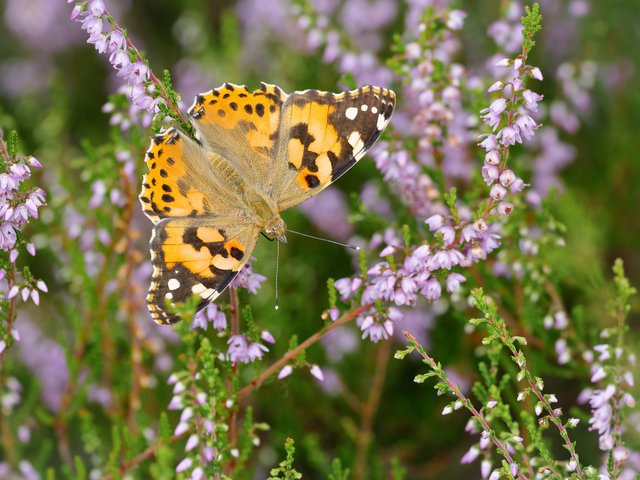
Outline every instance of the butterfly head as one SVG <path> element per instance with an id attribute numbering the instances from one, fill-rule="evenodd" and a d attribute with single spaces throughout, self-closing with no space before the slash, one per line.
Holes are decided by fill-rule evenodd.
<path id="1" fill-rule="evenodd" d="M 284 243 L 288 243 L 285 234 L 287 228 L 284 221 L 280 216 L 276 216 L 266 225 L 264 230 L 266 234 L 269 238 L 276 239 Z"/>

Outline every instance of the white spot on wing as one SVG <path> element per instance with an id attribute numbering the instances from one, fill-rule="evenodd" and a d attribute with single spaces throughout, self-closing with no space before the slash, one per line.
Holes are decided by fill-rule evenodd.
<path id="1" fill-rule="evenodd" d="M 361 104 L 361 109 L 364 113 L 365 112 L 368 110 L 368 105 L 364 104 L 362 106 Z"/>
<path id="2" fill-rule="evenodd" d="M 372 107 L 371 112 L 374 114 L 376 114 L 378 111 L 377 107 L 373 106 L 375 107 Z"/>
<path id="3" fill-rule="evenodd" d="M 212 296 L 215 292 L 215 290 L 208 288 L 201 292 L 200 295 L 203 298 L 207 299 Z"/>
<path id="4" fill-rule="evenodd" d="M 167 285 L 170 291 L 171 290 L 175 290 L 179 288 L 180 287 L 180 283 L 177 279 L 173 278 L 168 281 Z"/>
<path id="5" fill-rule="evenodd" d="M 352 146 L 353 150 L 353 152 L 358 152 L 362 149 L 364 148 L 364 143 L 362 140 L 360 133 L 358 131 L 354 131 L 349 135 L 348 139 L 348 143 Z"/>
<path id="6" fill-rule="evenodd" d="M 346 109 L 345 114 L 345 115 L 348 119 L 353 120 L 355 119 L 358 113 L 358 109 L 355 107 L 350 107 Z"/>
<path id="7" fill-rule="evenodd" d="M 171 300 L 173 297 L 172 293 L 170 292 L 169 292 L 165 294 L 165 298 Z"/>
<path id="8" fill-rule="evenodd" d="M 384 114 L 381 113 L 378 115 L 377 124 L 376 126 L 379 131 L 383 130 L 387 123 L 387 119 L 385 118 Z"/>
<path id="9" fill-rule="evenodd" d="M 204 290 L 205 292 L 206 288 L 202 283 L 198 283 L 198 284 L 193 285 L 191 290 L 193 294 L 201 294 Z"/>

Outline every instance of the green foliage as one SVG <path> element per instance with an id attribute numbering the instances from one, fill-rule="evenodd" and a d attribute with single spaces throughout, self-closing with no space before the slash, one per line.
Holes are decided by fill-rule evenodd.
<path id="1" fill-rule="evenodd" d="M 302 478 L 302 474 L 296 471 L 293 466 L 295 450 L 294 443 L 294 439 L 288 438 L 285 443 L 286 459 L 279 463 L 279 466 L 270 470 L 270 476 L 267 480 L 273 480 L 298 479 Z"/>
<path id="2" fill-rule="evenodd" d="M 542 28 L 542 17 L 540 13 L 540 8 L 538 3 L 534 3 L 531 7 L 525 5 L 525 12 L 526 14 L 521 20 L 523 27 L 523 42 L 522 47 L 525 59 L 535 45 L 534 37 Z"/>

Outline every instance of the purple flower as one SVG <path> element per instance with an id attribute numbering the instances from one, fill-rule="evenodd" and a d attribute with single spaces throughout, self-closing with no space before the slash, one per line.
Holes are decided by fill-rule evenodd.
<path id="1" fill-rule="evenodd" d="M 448 246 L 452 244 L 455 239 L 455 231 L 453 227 L 447 225 L 442 227 L 437 230 L 436 234 L 440 234 L 444 246 Z"/>
<path id="2" fill-rule="evenodd" d="M 444 218 L 443 216 L 439 214 L 435 214 L 428 218 L 425 222 L 431 231 L 434 231 L 440 228 L 444 225 Z"/>
<path id="3" fill-rule="evenodd" d="M 227 353 L 227 359 L 234 363 L 249 363 L 249 359 L 247 341 L 244 335 L 240 335 L 236 334 L 231 336 L 227 342 L 229 346 Z"/>
<path id="4" fill-rule="evenodd" d="M 214 303 L 209 303 L 205 308 L 196 313 L 193 319 L 191 326 L 192 329 L 199 328 L 207 331 L 208 324 L 212 323 L 213 328 L 220 331 L 225 330 L 227 326 L 227 321 L 223 312 L 218 310 L 218 306 Z"/>
<path id="5" fill-rule="evenodd" d="M 457 273 L 452 273 L 447 276 L 446 283 L 446 288 L 449 293 L 457 292 L 460 288 L 461 283 L 465 282 L 466 278 L 462 275 Z"/>
<path id="6" fill-rule="evenodd" d="M 250 261 L 245 264 L 231 283 L 230 287 L 235 288 L 242 287 L 254 295 L 266 279 L 265 276 L 253 272 L 252 262 L 255 261 L 255 257 L 251 257 Z"/>
<path id="7" fill-rule="evenodd" d="M 253 342 L 248 346 L 246 351 L 248 358 L 248 362 L 250 362 L 261 359 L 263 357 L 264 353 L 270 351 L 267 347 L 262 344 L 258 342 Z"/>
<path id="8" fill-rule="evenodd" d="M 421 292 L 429 302 L 433 302 L 437 300 L 441 295 L 441 285 L 439 281 L 435 278 L 430 278 L 426 283 Z"/>

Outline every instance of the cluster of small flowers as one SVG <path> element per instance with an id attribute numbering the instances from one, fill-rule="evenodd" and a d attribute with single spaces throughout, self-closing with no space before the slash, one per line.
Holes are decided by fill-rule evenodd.
<path id="1" fill-rule="evenodd" d="M 581 403 L 589 402 L 592 415 L 589 421 L 590 429 L 598 432 L 600 449 L 606 452 L 610 452 L 615 463 L 620 467 L 629 458 L 631 451 L 623 444 L 621 436 L 624 431 L 624 425 L 620 424 L 623 409 L 635 407 L 636 401 L 630 392 L 635 383 L 633 371 L 636 367 L 636 356 L 620 347 L 615 347 L 608 343 L 603 343 L 593 347 L 593 351 L 589 350 L 584 353 L 583 357 L 587 363 L 591 364 L 591 382 L 601 387 L 596 389 L 586 388 L 577 399 Z M 605 330 L 600 336 L 605 339 L 610 338 L 610 330 Z M 600 478 L 605 479 L 609 478 L 604 472 Z"/>
<path id="2" fill-rule="evenodd" d="M 22 182 L 31 177 L 30 167 L 37 168 L 42 168 L 41 163 L 33 156 L 26 158 L 18 157 L 14 159 L 2 158 L 2 173 L 0 173 L 0 249 L 10 253 L 10 263 L 14 263 L 18 255 L 18 251 L 14 249 L 18 239 L 17 231 L 32 218 L 38 219 L 38 207 L 45 205 L 45 192 L 40 188 L 34 188 L 27 191 L 21 191 Z M 27 250 L 31 255 L 35 255 L 35 247 L 31 244 L 27 244 Z"/>
<path id="3" fill-rule="evenodd" d="M 7 377 L 3 385 L 0 385 L 0 413 L 6 418 L 10 418 L 12 413 L 15 409 L 22 401 L 22 386 L 18 380 L 14 377 Z M 22 460 L 17 464 L 18 472 L 12 472 L 11 467 L 8 462 L 0 460 L 0 478 L 23 478 L 27 480 L 37 480 L 41 478 L 30 462 L 26 460 Z M 18 428 L 17 434 L 20 441 L 26 443 L 30 438 L 31 433 L 27 426 L 23 425 Z"/>
<path id="4" fill-rule="evenodd" d="M 87 2 L 76 2 L 71 14 L 71 19 L 80 22 L 89 36 L 88 43 L 93 44 L 99 53 L 109 55 L 109 61 L 116 71 L 118 76 L 124 79 L 130 87 L 129 94 L 132 103 L 136 108 L 153 113 L 158 112 L 158 103 L 163 100 L 158 97 L 154 98 L 155 85 L 151 78 L 150 69 L 127 39 L 124 32 L 115 22 L 106 9 L 102 0 L 91 0 Z M 68 0 L 68 3 L 72 3 L 76 0 Z"/>
<path id="5" fill-rule="evenodd" d="M 469 179 L 472 173 L 469 161 L 468 149 L 475 136 L 473 132 L 477 124 L 475 115 L 467 112 L 462 103 L 461 85 L 464 83 L 469 87 L 479 83 L 479 79 L 472 77 L 464 66 L 453 61 L 460 48 L 460 43 L 457 32 L 462 29 L 467 13 L 461 10 L 452 10 L 448 6 L 439 8 L 424 19 L 430 26 L 422 22 L 417 27 L 416 38 L 406 44 L 405 53 L 406 59 L 401 68 L 409 70 L 406 76 L 409 82 L 402 93 L 406 103 L 406 112 L 401 112 L 411 119 L 407 126 L 410 135 L 417 136 L 418 144 L 416 156 L 421 164 L 441 168 L 446 177 Z M 424 31 L 434 31 L 433 24 L 442 25 L 436 32 L 424 38 Z"/>
<path id="6" fill-rule="evenodd" d="M 519 56 L 515 60 L 504 58 L 495 65 L 502 67 L 511 68 L 517 73 L 514 79 L 507 82 L 500 80 L 491 85 L 489 92 L 503 92 L 489 107 L 481 111 L 483 121 L 497 133 L 483 134 L 480 144 L 486 151 L 482 175 L 486 183 L 491 186 L 490 195 L 493 203 L 498 202 L 497 209 L 498 215 L 503 217 L 509 215 L 513 209 L 513 204 L 504 200 L 509 193 L 520 193 L 526 186 L 522 179 L 518 178 L 511 169 L 506 168 L 506 163 L 509 147 L 518 143 L 523 143 L 523 139 L 528 139 L 532 138 L 538 125 L 531 115 L 537 111 L 538 102 L 544 97 L 528 89 L 523 89 L 524 79 L 529 76 L 538 80 L 543 80 L 542 74 L 539 68 L 526 65 Z"/>
<path id="7" fill-rule="evenodd" d="M 315 50 L 323 47 L 323 61 L 328 64 L 335 63 L 343 74 L 351 74 L 358 84 L 389 85 L 393 76 L 392 72 L 380 63 L 375 51 L 380 46 L 380 42 L 375 39 L 384 26 L 393 20 L 396 8 L 392 2 L 378 2 L 374 4 L 367 2 L 364 8 L 373 15 L 367 15 L 363 24 L 364 28 L 354 31 L 353 17 L 349 17 L 349 22 L 345 24 L 345 29 L 355 38 L 345 39 L 340 30 L 332 28 L 330 16 L 335 13 L 333 7 L 319 13 L 315 12 L 311 15 L 302 15 L 298 6 L 293 7 L 292 16 L 298 19 L 298 27 L 307 35 L 307 48 Z M 359 46 L 359 51 L 346 46 L 355 44 Z M 349 3 L 354 4 L 352 0 L 345 6 L 344 10 L 349 10 Z M 365 33 L 360 39 L 360 33 Z"/>
<path id="8" fill-rule="evenodd" d="M 440 193 L 436 184 L 421 166 L 441 166 L 445 175 L 460 178 L 468 178 L 471 174 L 467 159 L 467 149 L 473 138 L 469 130 L 473 125 L 472 116 L 462 107 L 461 80 L 467 73 L 462 65 L 453 63 L 452 58 L 460 47 L 454 32 L 462 28 L 466 13 L 460 10 L 451 10 L 447 7 L 439 7 L 428 21 L 448 26 L 425 40 L 423 36 L 428 27 L 423 22 L 414 27 L 410 26 L 416 18 L 423 18 L 427 5 L 423 6 L 406 17 L 407 30 L 412 36 L 406 40 L 403 65 L 398 73 L 408 83 L 402 94 L 406 101 L 404 110 L 397 112 L 394 125 L 399 133 L 416 138 L 418 148 L 414 159 L 401 142 L 381 143 L 372 153 L 377 166 L 386 180 L 391 182 L 396 192 L 417 218 L 425 218 L 435 213 L 443 213 L 444 208 L 440 201 Z"/>
<path id="9" fill-rule="evenodd" d="M 155 114 L 148 109 L 141 108 L 134 102 L 130 103 L 126 111 L 120 111 L 112 102 L 108 102 L 102 107 L 102 112 L 110 115 L 109 123 L 112 125 L 118 125 L 123 132 L 129 130 L 132 125 L 139 125 L 146 129 L 151 126 Z M 123 85 L 118 88 L 118 93 L 123 94 L 132 99 L 133 89 L 132 85 Z"/>
<path id="10" fill-rule="evenodd" d="M 208 327 L 209 323 L 211 323 L 214 330 L 223 331 L 227 329 L 227 320 L 224 312 L 218 309 L 218 305 L 212 302 L 208 304 L 205 308 L 197 312 L 192 321 L 191 326 L 192 329 L 199 328 L 206 331 Z"/>
<path id="11" fill-rule="evenodd" d="M 324 381 L 324 373 L 320 367 L 316 364 L 308 364 L 309 373 L 319 381 Z M 280 381 L 281 380 L 289 376 L 294 370 L 292 365 L 285 365 L 280 371 L 277 377 Z"/>
<path id="12" fill-rule="evenodd" d="M 250 363 L 256 360 L 260 360 L 269 349 L 263 344 L 257 341 L 251 342 L 246 335 L 238 334 L 230 336 L 227 342 L 229 344 L 226 358 L 233 363 Z M 274 344 L 275 340 L 271 333 L 266 330 L 261 332 L 261 339 L 267 343 Z"/>
<path id="13" fill-rule="evenodd" d="M 0 193 L 0 248 L 6 255 L 8 262 L 0 267 L 0 296 L 8 300 L 20 296 L 25 302 L 30 298 L 35 304 L 39 304 L 39 291 L 47 292 L 47 285 L 41 280 L 30 279 L 24 282 L 19 283 L 11 272 L 15 270 L 15 265 L 19 255 L 19 247 L 24 245 L 25 249 L 30 255 L 35 256 L 36 249 L 33 243 L 27 243 L 19 237 L 20 230 L 31 218 L 38 219 L 38 208 L 45 205 L 45 191 L 38 187 L 24 189 L 23 182 L 32 176 L 30 168 L 42 168 L 41 163 L 35 158 L 31 156 L 27 158 L 20 156 L 11 158 L 6 151 L 3 140 L 0 139 L 1 144 Z M 6 346 L 5 341 L 0 341 L 0 353 Z"/>
<path id="14" fill-rule="evenodd" d="M 212 420 L 205 418 L 199 413 L 202 406 L 209 400 L 206 393 L 198 390 L 196 383 L 200 373 L 183 372 L 179 374 L 174 373 L 170 376 L 167 383 L 173 386 L 173 396 L 168 406 L 169 410 L 182 410 L 179 422 L 174 431 L 174 435 L 179 436 L 183 435 L 190 431 L 194 432 L 187 439 L 185 446 L 186 457 L 179 462 L 176 468 L 177 474 L 191 469 L 189 480 L 201 480 L 205 478 L 204 466 L 211 464 L 219 455 L 211 444 L 218 430 L 227 426 L 223 424 L 215 424 Z M 198 463 L 194 469 L 194 450 L 199 447 L 197 455 Z"/>
<path id="15" fill-rule="evenodd" d="M 472 463 L 482 455 L 482 459 L 480 464 L 481 476 L 484 479 L 496 480 L 502 478 L 499 470 L 493 470 L 492 454 L 493 444 L 490 438 L 489 432 L 478 428 L 479 423 L 476 418 L 471 417 L 466 425 L 465 431 L 471 434 L 476 434 L 480 433 L 480 440 L 475 444 L 470 447 L 460 460 L 460 464 L 468 464 Z M 516 455 L 515 445 L 523 442 L 523 438 L 516 435 L 510 437 L 503 443 L 509 455 Z M 452 411 L 462 407 L 462 402 L 458 401 L 451 407 L 446 407 L 442 415 L 450 414 Z M 511 463 L 509 467 L 511 472 L 512 477 L 516 477 L 519 469 L 517 463 Z M 493 409 L 497 404 L 496 400 L 488 401 L 485 409 Z"/>
<path id="16" fill-rule="evenodd" d="M 410 210 L 413 215 L 419 218 L 424 218 L 434 213 L 434 209 L 438 209 L 441 204 L 436 202 L 440 197 L 439 189 L 435 183 L 411 157 L 408 151 L 403 148 L 400 142 L 380 142 L 372 153 L 377 167 L 383 175 L 384 179 L 389 182 L 397 195 Z"/>
<path id="17" fill-rule="evenodd" d="M 257 291 L 267 279 L 265 276 L 255 273 L 251 262 L 255 261 L 255 257 L 251 257 L 250 259 L 237 274 L 230 284 L 230 288 L 245 288 L 250 294 L 255 294 Z"/>

